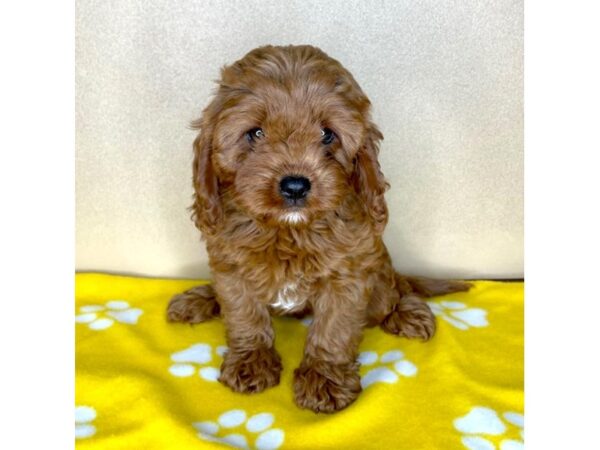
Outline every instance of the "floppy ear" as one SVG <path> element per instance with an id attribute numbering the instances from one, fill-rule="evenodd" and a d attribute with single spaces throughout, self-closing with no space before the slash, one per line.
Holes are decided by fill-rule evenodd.
<path id="1" fill-rule="evenodd" d="M 213 234 L 216 226 L 222 215 L 222 209 L 220 200 L 219 183 L 212 162 L 212 138 L 214 126 L 214 116 L 209 105 L 204 111 L 201 119 L 192 123 L 193 128 L 200 129 L 200 133 L 194 141 L 193 182 L 195 194 L 194 195 L 194 203 L 192 206 L 192 217 L 195 223 L 196 227 L 206 234 Z"/>
<path id="2" fill-rule="evenodd" d="M 352 177 L 353 186 L 366 207 L 368 214 L 372 219 L 375 227 L 375 231 L 379 234 L 383 233 L 388 217 L 387 207 L 384 196 L 385 191 L 390 187 L 380 169 L 378 160 L 379 146 L 379 141 L 383 139 L 383 135 L 374 124 L 370 124 L 363 144 L 359 150 L 354 160 L 354 169 Z"/>

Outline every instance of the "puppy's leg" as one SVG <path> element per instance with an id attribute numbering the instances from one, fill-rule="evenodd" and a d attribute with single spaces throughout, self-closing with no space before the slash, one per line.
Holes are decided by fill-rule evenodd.
<path id="1" fill-rule="evenodd" d="M 260 295 L 257 290 L 238 280 L 229 279 L 220 283 L 219 298 L 221 302 L 221 311 L 226 328 L 228 349 L 224 356 L 219 381 L 236 392 L 247 393 L 258 393 L 279 383 L 282 366 L 280 358 L 274 347 L 274 333 L 271 323 L 271 318 L 267 306 L 257 301 L 256 295 Z"/>
<path id="2" fill-rule="evenodd" d="M 295 402 L 301 407 L 324 413 L 332 413 L 348 406 L 356 399 L 361 390 L 357 359 L 357 349 L 362 336 L 362 330 L 366 322 L 366 309 L 367 301 L 364 294 L 364 283 L 345 279 L 331 282 L 329 286 L 323 287 L 318 298 L 313 303 L 314 319 L 309 329 L 303 360 L 294 373 Z"/>
<path id="3" fill-rule="evenodd" d="M 380 322 L 381 328 L 388 333 L 410 338 L 416 338 L 424 340 L 428 340 L 435 334 L 436 328 L 435 318 L 428 305 L 423 301 L 423 297 L 429 297 L 448 293 L 468 290 L 471 285 L 463 282 L 440 280 L 416 277 L 405 277 L 397 273 L 389 274 L 386 280 L 384 276 L 378 280 L 377 287 L 374 291 L 373 305 L 379 305 L 377 309 L 380 315 L 383 310 L 388 309 Z"/>
<path id="4" fill-rule="evenodd" d="M 220 311 L 220 307 L 216 300 L 215 294 L 211 285 L 209 284 L 195 287 L 173 297 L 169 303 L 167 310 L 167 318 L 169 322 L 198 323 L 203 322 L 218 316 Z"/>
<path id="5" fill-rule="evenodd" d="M 428 306 L 413 290 L 409 283 L 402 277 L 395 272 L 390 263 L 385 265 L 380 272 L 372 275 L 372 281 L 373 289 L 368 312 L 370 326 L 379 325 L 385 332 L 403 337 L 427 340 L 434 335 L 436 328 L 435 317 Z"/>
<path id="6" fill-rule="evenodd" d="M 419 297 L 414 294 L 409 294 L 399 299 L 394 305 L 392 311 L 381 321 L 380 326 L 385 332 L 403 337 L 420 339 L 425 341 L 430 339 L 435 334 L 436 328 L 436 324 L 435 317 L 427 304 Z"/>

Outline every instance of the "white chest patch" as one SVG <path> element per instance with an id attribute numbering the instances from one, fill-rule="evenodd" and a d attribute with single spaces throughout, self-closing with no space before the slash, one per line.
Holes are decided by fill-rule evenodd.
<path id="1" fill-rule="evenodd" d="M 290 311 L 301 305 L 304 302 L 298 297 L 297 290 L 297 283 L 288 283 L 278 292 L 274 302 L 271 305 L 272 307 L 285 310 L 286 311 Z"/>

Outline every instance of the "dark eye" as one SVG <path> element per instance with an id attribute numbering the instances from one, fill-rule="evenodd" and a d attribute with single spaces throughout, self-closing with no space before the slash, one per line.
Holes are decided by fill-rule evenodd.
<path id="1" fill-rule="evenodd" d="M 249 142 L 254 142 L 264 137 L 264 133 L 262 129 L 260 128 L 254 128 L 246 132 L 246 137 Z"/>
<path id="2" fill-rule="evenodd" d="M 335 138 L 335 134 L 334 133 L 331 129 L 327 128 L 323 128 L 322 130 L 321 128 L 322 143 L 325 145 L 329 145 L 333 142 Z"/>

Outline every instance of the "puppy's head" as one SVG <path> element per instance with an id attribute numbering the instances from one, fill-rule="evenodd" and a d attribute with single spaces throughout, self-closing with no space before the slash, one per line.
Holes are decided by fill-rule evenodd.
<path id="1" fill-rule="evenodd" d="M 387 211 L 383 195 L 387 187 L 378 163 L 378 143 L 383 137 L 369 117 L 370 102 L 351 75 L 341 64 L 316 48 L 308 46 L 270 47 L 257 48 L 234 64 L 223 69 L 216 96 L 194 125 L 201 130 L 195 142 L 194 179 L 195 192 L 194 215 L 197 226 L 205 233 L 213 233 L 226 213 L 223 198 L 231 199 L 233 206 L 258 221 L 274 226 L 305 226 L 328 211 L 336 210 L 346 195 L 358 193 L 377 231 L 381 232 L 387 220 Z"/>

